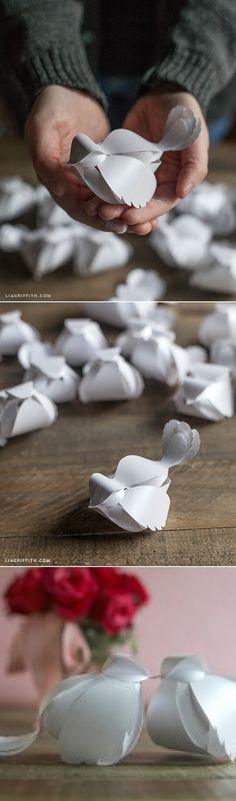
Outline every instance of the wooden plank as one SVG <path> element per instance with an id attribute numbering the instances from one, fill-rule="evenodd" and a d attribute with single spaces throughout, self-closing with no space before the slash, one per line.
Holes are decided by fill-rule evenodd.
<path id="1" fill-rule="evenodd" d="M 185 270 L 172 269 L 165 266 L 150 247 L 148 238 L 129 236 L 130 241 L 134 249 L 134 255 L 127 266 L 88 277 L 73 276 L 72 263 L 45 277 L 39 282 L 34 281 L 19 256 L 12 254 L 0 253 L 0 301 L 15 300 L 19 295 L 21 300 L 68 300 L 105 299 L 113 296 L 116 285 L 124 280 L 131 267 L 143 265 L 149 268 L 157 268 L 167 282 L 166 300 L 207 300 L 220 297 L 214 293 L 210 294 L 187 286 L 188 275 Z M 8 136 L 0 138 L 0 175 L 20 175 L 29 182 L 35 183 L 35 177 L 26 148 L 22 140 L 13 136 Z M 227 181 L 231 186 L 236 186 L 236 145 L 231 143 L 225 143 L 218 146 L 212 146 L 210 152 L 210 166 L 209 179 L 214 182 L 219 181 Z M 35 214 L 25 214 L 20 222 L 33 226 L 35 222 Z M 229 300 L 233 296 L 224 296 Z"/>
<path id="2" fill-rule="evenodd" d="M 99 471 L 106 474 L 112 471 L 120 458 L 128 453 L 139 453 L 149 458 L 159 458 L 161 451 L 161 436 L 164 423 L 176 414 L 172 398 L 173 390 L 153 381 L 147 381 L 144 393 L 138 400 L 119 403 L 83 405 L 78 401 L 60 406 L 58 420 L 51 428 L 13 439 L 1 452 L 0 519 L 0 558 L 5 565 L 11 559 L 50 558 L 51 563 L 136 564 L 211 564 L 235 562 L 236 505 L 235 418 L 215 424 L 198 419 L 188 418 L 190 424 L 199 428 L 201 436 L 201 448 L 198 457 L 182 468 L 172 470 L 172 484 L 170 488 L 171 506 L 165 531 L 153 534 L 130 535 L 120 532 L 116 526 L 88 509 L 88 481 L 92 472 Z M 83 304 L 24 304 L 24 319 L 37 325 L 46 339 L 53 339 L 61 328 L 65 317 L 83 311 Z M 212 305 L 183 303 L 177 308 L 177 340 L 184 345 L 196 342 L 199 324 Z M 21 370 L 15 358 L 3 360 L 0 370 L 1 386 L 9 386 L 21 381 Z M 114 342 L 114 329 L 104 327 L 110 342 Z"/>

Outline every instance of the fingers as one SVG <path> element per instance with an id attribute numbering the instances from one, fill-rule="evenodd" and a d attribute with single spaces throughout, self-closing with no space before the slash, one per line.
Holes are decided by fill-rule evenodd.
<path id="1" fill-rule="evenodd" d="M 208 170 L 208 149 L 209 145 L 207 132 L 203 131 L 198 140 L 193 145 L 183 152 L 182 165 L 178 178 L 177 185 L 177 193 L 180 198 L 184 197 L 207 176 Z"/>

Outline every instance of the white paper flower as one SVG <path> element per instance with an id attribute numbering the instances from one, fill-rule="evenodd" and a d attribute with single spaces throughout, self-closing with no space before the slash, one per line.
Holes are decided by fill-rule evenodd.
<path id="1" fill-rule="evenodd" d="M 70 164 L 74 172 L 79 175 L 92 192 L 106 202 L 111 203 L 124 203 L 129 206 L 144 207 L 154 194 L 156 187 L 156 179 L 154 174 L 160 165 L 162 154 L 169 150 L 180 150 L 186 148 L 196 139 L 200 132 L 200 120 L 193 116 L 192 111 L 181 106 L 177 106 L 170 112 L 165 126 L 162 140 L 156 144 L 145 139 L 132 131 L 124 129 L 113 130 L 102 142 L 97 144 L 85 134 L 79 134 L 73 139 L 70 156 Z"/>
<path id="2" fill-rule="evenodd" d="M 100 401 L 115 401 L 136 398 L 142 394 L 144 387 L 144 382 L 139 372 L 125 361 L 118 348 L 108 348 L 98 352 L 96 359 L 85 366 L 82 378 L 79 385 L 79 394 L 80 400 L 84 403 Z"/>
<path id="3" fill-rule="evenodd" d="M 17 353 L 17 358 L 23 368 L 26 370 L 30 369 L 32 359 L 37 358 L 42 358 L 55 355 L 55 350 L 53 345 L 49 342 L 35 341 L 23 343 L 19 349 Z"/>
<path id="4" fill-rule="evenodd" d="M 51 425 L 55 420 L 57 416 L 57 409 L 54 403 L 47 397 L 35 389 L 32 382 L 28 382 L 0 391 L 0 444 L 5 445 L 8 439 L 17 436 Z"/>
<path id="5" fill-rule="evenodd" d="M 234 188 L 222 183 L 211 184 L 205 180 L 196 187 L 180 202 L 176 208 L 177 213 L 191 214 L 202 220 L 211 227 L 213 233 L 222 235 L 231 233 L 235 230 L 236 224 L 236 193 Z"/>
<path id="6" fill-rule="evenodd" d="M 168 475 L 170 467 L 185 463 L 195 456 L 199 448 L 200 442 L 199 434 L 186 423 L 181 423 L 176 420 L 171 420 L 165 425 L 163 433 L 163 455 L 161 461 L 155 461 L 135 455 L 126 456 L 120 460 L 114 473 L 108 476 L 95 472 L 90 479 L 90 509 L 95 510 L 116 524 L 125 531 L 134 532 L 145 530 L 158 531 L 165 526 L 169 509 L 170 501 L 167 491 L 170 485 Z"/>
<path id="7" fill-rule="evenodd" d="M 136 330 L 136 344 L 134 344 L 134 331 L 132 335 L 133 339 L 131 356 L 130 357 L 132 362 L 140 371 L 145 378 L 153 378 L 166 384 L 172 386 L 178 382 L 183 380 L 190 363 L 189 355 L 187 350 L 181 347 L 174 342 L 175 337 L 174 333 L 169 331 L 160 334 L 159 329 L 152 325 L 150 325 L 138 332 Z"/>
<path id="8" fill-rule="evenodd" d="M 0 354 L 5 355 L 15 355 L 22 344 L 26 342 L 31 342 L 40 338 L 38 331 L 32 326 L 25 322 L 21 318 L 21 312 L 17 310 L 13 311 L 0 314 Z"/>
<path id="9" fill-rule="evenodd" d="M 111 298 L 107 301 L 91 302 L 85 302 L 84 305 L 85 310 L 92 318 L 110 325 L 112 326 L 124 328 L 132 318 L 142 319 L 151 316 L 156 310 L 156 306 L 155 301 L 151 300 L 147 301 L 119 301 L 115 298 Z"/>
<path id="10" fill-rule="evenodd" d="M 206 661 L 199 657 L 192 656 L 180 657 L 168 657 L 163 662 L 161 668 L 162 681 L 158 690 L 151 700 L 147 712 L 147 726 L 149 735 L 156 744 L 165 748 L 203 754 L 219 759 L 227 758 L 233 761 L 236 757 L 236 738 L 235 727 L 236 705 L 236 681 L 232 678 L 210 673 Z"/>
<path id="11" fill-rule="evenodd" d="M 236 342 L 229 338 L 219 339 L 212 343 L 210 350 L 210 358 L 213 363 L 226 366 L 231 370 L 231 373 L 234 379 L 236 379 Z"/>
<path id="12" fill-rule="evenodd" d="M 35 188 L 23 181 L 21 177 L 15 176 L 13 177 L 4 177 L 0 179 L 0 222 L 4 222 L 13 219 L 22 214 L 35 205 Z"/>
<path id="13" fill-rule="evenodd" d="M 126 280 L 126 283 L 118 285 L 116 288 L 116 295 L 121 301 L 138 300 L 155 300 L 163 297 L 166 291 L 167 286 L 165 281 L 161 277 L 157 271 L 151 270 L 146 270 L 142 268 L 137 268 L 128 273 Z"/>
<path id="14" fill-rule="evenodd" d="M 142 319 L 135 318 L 131 318 L 127 329 L 118 336 L 116 342 L 117 348 L 118 346 L 124 356 L 132 360 L 132 356 L 133 352 L 144 335 L 144 338 L 150 336 L 153 332 L 155 337 L 166 337 L 169 341 L 173 342 L 175 338 L 175 334 L 167 328 L 161 323 L 160 324 L 150 317 Z"/>
<path id="15" fill-rule="evenodd" d="M 67 318 L 64 322 L 64 327 L 61 333 L 55 341 L 55 352 L 63 355 L 68 363 L 73 366 L 80 366 L 93 359 L 97 356 L 98 351 L 106 347 L 108 343 L 103 334 L 98 324 L 92 320 L 83 318 L 79 319 Z"/>
<path id="16" fill-rule="evenodd" d="M 86 225 L 78 224 L 78 229 L 73 231 L 74 243 L 74 255 L 73 264 L 74 272 L 84 276 L 97 273 L 119 267 L 127 264 L 132 255 L 133 250 L 129 242 L 111 232 L 106 232 L 93 229 Z"/>
<path id="17" fill-rule="evenodd" d="M 234 404 L 233 389 L 229 369 L 220 365 L 204 364 L 195 364 L 184 379 L 182 387 L 177 392 L 174 397 L 177 410 L 182 414 L 205 418 L 215 422 L 220 421 L 226 417 L 232 417 L 234 414 Z"/>
<path id="18" fill-rule="evenodd" d="M 192 270 L 202 264 L 203 260 L 207 258 L 209 242 L 212 235 L 211 229 L 207 224 L 190 214 L 182 214 L 166 221 L 160 218 L 159 228 L 151 234 L 150 241 L 151 246 L 160 258 L 169 266 Z"/>
<path id="19" fill-rule="evenodd" d="M 212 256 L 210 254 L 203 267 L 191 275 L 189 283 L 191 287 L 196 287 L 215 294 L 215 293 L 226 294 L 226 295 L 231 294 L 235 295 L 236 291 L 236 264 L 234 265 L 217 263 L 216 260 L 212 260 Z"/>
<path id="20" fill-rule="evenodd" d="M 79 376 L 71 367 L 67 365 L 64 357 L 60 356 L 40 354 L 37 351 L 32 353 L 29 367 L 24 376 L 23 381 L 27 382 L 32 381 L 37 391 L 41 392 L 56 403 L 62 403 L 72 401 L 77 397 L 79 380 Z"/>
<path id="21" fill-rule="evenodd" d="M 148 677 L 148 673 L 134 661 L 126 657 L 114 656 L 106 662 L 101 672 L 81 675 L 62 681 L 44 701 L 40 710 L 40 731 L 45 731 L 57 739 L 62 760 L 67 763 L 77 765 L 83 763 L 100 766 L 116 764 L 134 748 L 141 730 L 143 721 L 143 705 L 141 693 L 141 685 Z M 39 726 L 35 732 L 17 737 L 0 737 L 0 756 L 12 755 L 28 748 L 39 735 Z"/>
<path id="22" fill-rule="evenodd" d="M 203 345 L 208 347 L 218 339 L 229 338 L 236 342 L 236 303 L 220 303 L 216 305 L 215 310 L 205 317 L 199 328 L 199 338 Z"/>

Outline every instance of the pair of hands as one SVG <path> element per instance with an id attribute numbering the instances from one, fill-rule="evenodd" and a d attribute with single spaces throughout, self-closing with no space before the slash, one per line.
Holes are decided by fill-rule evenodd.
<path id="1" fill-rule="evenodd" d="M 145 235 L 158 226 L 158 217 L 167 212 L 176 205 L 179 199 L 187 195 L 207 174 L 209 138 L 204 116 L 196 99 L 187 92 L 171 91 L 163 87 L 140 97 L 129 111 L 124 121 L 123 126 L 157 143 L 161 138 L 166 119 L 173 106 L 183 105 L 191 109 L 201 120 L 201 132 L 196 142 L 185 150 L 165 153 L 158 171 L 158 185 L 155 195 L 145 208 L 136 209 L 121 205 L 111 205 L 94 196 L 92 192 L 80 182 L 67 165 L 72 139 L 79 132 L 85 133 L 97 142 L 103 140 L 110 130 L 109 121 L 99 102 L 84 92 L 55 85 L 44 88 L 35 101 L 26 122 L 25 135 L 37 176 L 40 182 L 45 185 L 57 203 L 74 219 L 98 229 L 122 234 L 126 232 Z"/>

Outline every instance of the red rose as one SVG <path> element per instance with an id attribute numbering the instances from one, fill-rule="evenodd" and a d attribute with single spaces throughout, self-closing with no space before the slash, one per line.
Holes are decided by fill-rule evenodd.
<path id="1" fill-rule="evenodd" d="M 149 595 L 145 587 L 139 578 L 132 574 L 124 572 L 116 568 L 110 567 L 99 567 L 97 568 L 92 568 L 94 576 L 98 584 L 102 591 L 108 590 L 114 593 L 123 593 L 123 592 L 131 594 L 136 605 L 141 605 L 145 603 L 149 600 Z"/>
<path id="2" fill-rule="evenodd" d="M 109 591 L 101 594 L 96 600 L 90 612 L 90 618 L 106 630 L 107 634 L 115 634 L 129 626 L 136 611 L 136 606 L 130 594 L 126 593 L 110 593 Z"/>
<path id="3" fill-rule="evenodd" d="M 45 571 L 46 575 L 44 581 L 52 600 L 51 603 L 59 615 L 70 620 L 87 616 L 97 593 L 97 585 L 95 581 L 91 569 L 84 567 L 76 568 L 57 568 L 53 569 L 47 568 Z"/>
<path id="4" fill-rule="evenodd" d="M 26 615 L 38 611 L 46 610 L 50 605 L 50 599 L 42 580 L 42 575 L 45 569 L 35 568 L 31 568 L 26 571 L 15 578 L 8 587 L 4 595 L 9 612 Z"/>

